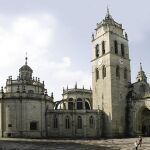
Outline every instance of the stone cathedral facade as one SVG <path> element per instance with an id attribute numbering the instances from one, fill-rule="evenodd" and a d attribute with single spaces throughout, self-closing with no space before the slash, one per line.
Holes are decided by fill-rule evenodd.
<path id="1" fill-rule="evenodd" d="M 11 75 L 7 78 L 5 88 L 1 87 L 0 98 L 0 137 L 36 137 L 40 138 L 57 137 L 62 137 L 83 138 L 90 137 L 94 138 L 105 137 L 120 137 L 141 135 L 146 136 L 150 136 L 150 86 L 147 82 L 147 78 L 141 64 L 135 83 L 131 83 L 131 77 L 130 62 L 128 41 L 128 37 L 121 25 L 113 19 L 108 10 L 106 16 L 101 22 L 97 24 L 95 31 L 96 31 L 92 36 L 92 58 L 91 62 L 92 66 L 92 89 L 78 88 L 76 83 L 74 88 L 69 88 L 63 89 L 62 100 L 54 102 L 53 93 L 49 96 L 45 87 L 45 83 L 40 81 L 40 79 L 32 76 L 33 70 L 29 67 L 26 56 L 25 64 L 19 69 L 19 73 L 17 79 L 13 79 Z"/>

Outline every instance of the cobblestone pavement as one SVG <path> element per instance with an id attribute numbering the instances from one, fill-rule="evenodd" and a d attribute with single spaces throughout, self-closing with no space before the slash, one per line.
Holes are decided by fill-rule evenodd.
<path id="1" fill-rule="evenodd" d="M 0 139 L 0 150 L 134 150 L 134 142 L 139 138 L 117 139 L 111 139 L 103 140 L 105 139 L 95 140 L 57 140 L 47 139 L 49 140 L 43 139 L 42 140 L 36 139 L 7 139 L 4 138 Z M 142 147 L 139 147 L 139 150 L 150 150 L 150 138 L 143 138 L 143 142 Z"/>

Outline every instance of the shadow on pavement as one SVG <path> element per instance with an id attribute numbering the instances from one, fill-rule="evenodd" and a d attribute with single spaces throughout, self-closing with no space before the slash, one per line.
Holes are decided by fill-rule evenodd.
<path id="1" fill-rule="evenodd" d="M 3 140 L 1 141 L 0 142 L 0 150 L 119 150 L 119 148 L 112 147 L 111 148 L 109 144 L 108 146 L 106 145 L 92 145 L 89 143 L 84 143 L 68 142 L 67 141 L 61 142 L 52 142 L 50 141 L 46 142 L 40 141 L 42 142 L 25 141 L 13 141 L 9 140 L 5 141 Z"/>

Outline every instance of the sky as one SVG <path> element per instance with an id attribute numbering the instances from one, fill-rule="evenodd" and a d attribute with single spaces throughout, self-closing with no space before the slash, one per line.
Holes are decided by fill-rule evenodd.
<path id="1" fill-rule="evenodd" d="M 140 1 L 134 0 L 128 0 L 124 1 L 116 0 L 0 0 L 0 75 L 0 85 L 5 86 L 6 79 L 11 75 L 13 79 L 16 79 L 19 74 L 19 68 L 24 65 L 25 61 L 26 51 L 28 56 L 28 64 L 33 70 L 33 76 L 40 77 L 40 81 L 44 80 L 49 96 L 53 91 L 54 95 L 55 101 L 62 99 L 62 89 L 68 87 L 72 89 L 77 81 L 79 89 L 83 87 L 89 89 L 91 85 L 91 52 L 92 54 L 91 45 L 91 36 L 94 31 L 96 24 L 105 18 L 107 5 L 108 5 L 111 14 L 115 21 L 122 24 L 124 29 L 128 33 L 131 64 L 131 68 L 132 82 L 135 82 L 140 62 L 142 62 L 143 69 L 147 76 L 149 82 L 150 72 L 149 62 L 150 58 L 150 17 L 150 8 L 149 10 L 150 2 L 147 0 Z"/>

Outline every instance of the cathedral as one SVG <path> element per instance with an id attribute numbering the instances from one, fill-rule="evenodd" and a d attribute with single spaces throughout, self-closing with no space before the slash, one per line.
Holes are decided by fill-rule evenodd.
<path id="1" fill-rule="evenodd" d="M 122 27 L 122 24 L 117 23 L 113 18 L 109 12 L 108 9 L 105 18 L 100 22 L 96 24 L 95 32 L 92 36 L 92 58 L 91 63 L 92 69 L 92 89 L 78 88 L 76 83 L 74 88 L 69 88 L 63 89 L 62 100 L 58 101 L 54 101 L 53 93 L 49 96 L 43 80 L 41 83 L 40 78 L 32 77 L 33 71 L 28 64 L 27 57 L 25 59 L 25 63 L 19 70 L 18 77 L 14 80 L 11 75 L 7 78 L 5 88 L 1 87 L 0 96 L 0 136 L 5 137 L 41 138 L 57 137 L 86 138 L 115 137 L 131 137 L 139 135 L 146 136 L 150 136 L 150 85 L 148 84 L 146 75 L 142 68 L 142 64 L 140 62 L 140 66 L 135 83 L 131 83 L 131 77 L 130 62 L 128 40 L 128 36 Z"/>

